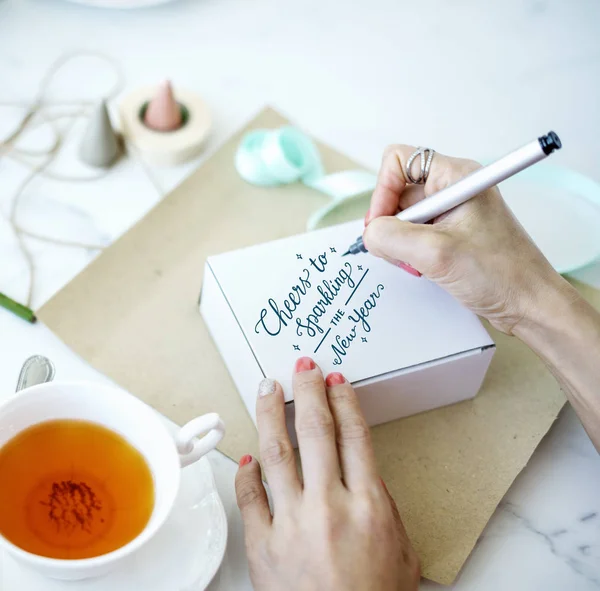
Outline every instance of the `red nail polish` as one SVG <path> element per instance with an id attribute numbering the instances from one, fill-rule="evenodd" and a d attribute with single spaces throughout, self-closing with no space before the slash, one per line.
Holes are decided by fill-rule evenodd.
<path id="1" fill-rule="evenodd" d="M 370 220 L 370 208 L 369 208 L 365 216 L 364 221 L 364 225 L 367 226 Z"/>
<path id="2" fill-rule="evenodd" d="M 308 357 L 301 357 L 296 361 L 295 368 L 295 373 L 299 373 L 315 369 L 316 365 L 312 359 Z"/>
<path id="3" fill-rule="evenodd" d="M 413 267 L 407 263 L 401 262 L 397 262 L 396 266 L 404 270 L 410 274 L 417 277 L 421 277 L 422 275 L 420 272 Z"/>
<path id="4" fill-rule="evenodd" d="M 342 374 L 337 372 L 333 372 L 328 375 L 327 376 L 325 380 L 327 386 L 330 387 L 337 385 L 343 384 L 346 380 Z"/>
<path id="5" fill-rule="evenodd" d="M 252 456 L 250 455 L 245 455 L 240 459 L 239 463 L 239 467 L 243 467 L 250 463 L 252 460 Z"/>

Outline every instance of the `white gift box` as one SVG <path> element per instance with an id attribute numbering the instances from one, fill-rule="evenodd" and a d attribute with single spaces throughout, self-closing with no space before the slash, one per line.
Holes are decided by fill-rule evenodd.
<path id="1" fill-rule="evenodd" d="M 410 275 L 391 264 L 368 254 L 341 256 L 363 230 L 362 221 L 345 224 L 209 257 L 206 263 L 200 305 L 202 316 L 254 421 L 258 382 L 266 376 L 280 381 L 285 394 L 288 425 L 293 436 L 294 403 L 291 384 L 294 364 L 298 357 L 309 356 L 320 366 L 324 375 L 339 371 L 353 384 L 369 424 L 375 425 L 474 397 L 481 386 L 495 348 L 494 343 L 475 315 L 430 281 Z"/>

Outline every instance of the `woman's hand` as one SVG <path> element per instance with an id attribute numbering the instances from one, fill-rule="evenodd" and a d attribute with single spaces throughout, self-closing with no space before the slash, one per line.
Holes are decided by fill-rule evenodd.
<path id="1" fill-rule="evenodd" d="M 496 328 L 520 338 L 538 354 L 556 377 L 600 453 L 600 366 L 597 361 L 600 355 L 600 314 L 582 298 L 570 284 L 556 273 L 513 216 L 496 188 L 487 191 L 425 225 L 402 222 L 391 216 L 421 199 L 449 186 L 480 166 L 471 161 L 448 157 L 435 153 L 425 187 L 408 186 L 405 165 L 415 148 L 400 145 L 387 148 L 367 216 L 364 242 L 371 253 L 383 257 L 413 273 L 420 272 L 440 285 L 475 313 L 488 319 Z"/>
<path id="2" fill-rule="evenodd" d="M 378 476 L 369 431 L 352 387 L 340 373 L 330 374 L 325 381 L 320 370 L 311 359 L 304 357 L 296 363 L 294 381 L 296 424 L 304 481 L 299 479 L 294 453 L 285 425 L 284 397 L 280 385 L 269 379 L 261 381 L 257 403 L 257 417 L 262 465 L 272 493 L 273 515 L 269 508 L 258 462 L 249 455 L 242 458 L 236 480 L 236 494 L 245 527 L 245 537 L 251 577 L 256 591 L 414 591 L 418 588 L 419 574 L 418 559 L 407 537 L 395 504 Z"/>
<path id="3" fill-rule="evenodd" d="M 491 189 L 434 220 L 433 224 L 413 224 L 390 217 L 418 201 L 454 183 L 480 167 L 476 162 L 434 154 L 426 186 L 409 185 L 404 167 L 415 147 L 395 144 L 386 150 L 366 221 L 364 240 L 369 252 L 399 265 L 407 262 L 409 272 L 416 270 L 443 287 L 476 314 L 486 318 L 498 329 L 510 334 L 521 321 L 535 315 L 539 304 L 549 291 L 563 291 L 573 297 L 573 291 L 553 269 L 508 209 L 497 188 Z M 412 172 L 415 176 L 418 161 L 414 161 Z"/>

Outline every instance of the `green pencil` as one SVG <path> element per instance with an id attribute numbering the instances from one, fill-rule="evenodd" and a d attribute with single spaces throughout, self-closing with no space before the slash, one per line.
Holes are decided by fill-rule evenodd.
<path id="1" fill-rule="evenodd" d="M 33 311 L 27 307 L 13 300 L 4 294 L 0 293 L 0 306 L 12 312 L 16 315 L 31 323 L 35 323 L 37 319 Z"/>

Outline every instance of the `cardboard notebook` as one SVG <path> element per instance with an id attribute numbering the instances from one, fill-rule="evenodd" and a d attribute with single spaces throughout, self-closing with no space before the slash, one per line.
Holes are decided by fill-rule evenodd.
<path id="1" fill-rule="evenodd" d="M 219 449 L 237 461 L 245 453 L 257 454 L 256 430 L 197 309 L 205 259 L 210 255 L 303 232 L 307 217 L 328 199 L 300 184 L 277 188 L 262 188 L 246 185 L 233 167 L 235 150 L 243 133 L 250 129 L 278 127 L 288 121 L 268 108 L 230 141 L 52 299 L 39 312 L 39 318 L 90 364 L 179 424 L 207 411 L 219 411 L 227 424 L 227 435 Z M 517 340 L 489 330 L 498 347 L 481 392 L 475 399 L 421 414 L 372 429 L 381 474 L 397 502 L 409 534 L 421 558 L 424 577 L 446 584 L 452 583 L 501 499 L 530 457 L 564 404 L 564 397 L 540 361 Z M 328 172 L 356 168 L 355 162 L 323 145 L 319 147 Z M 586 295 L 600 304 L 600 293 L 586 287 Z"/>

